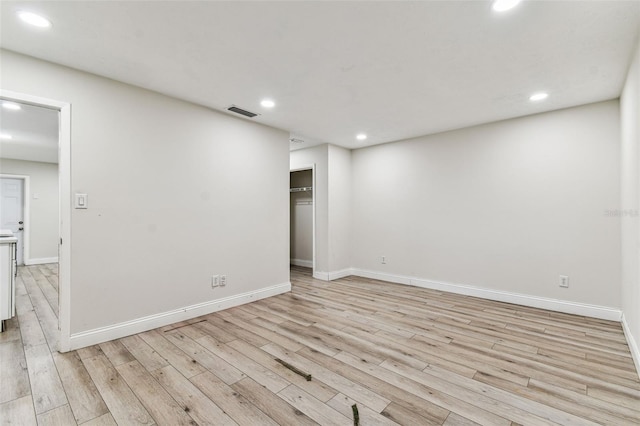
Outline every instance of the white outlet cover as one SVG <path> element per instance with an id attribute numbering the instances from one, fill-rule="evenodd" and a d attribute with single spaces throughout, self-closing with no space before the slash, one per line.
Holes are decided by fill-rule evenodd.
<path id="1" fill-rule="evenodd" d="M 559 286 L 563 288 L 568 288 L 569 286 L 569 276 L 565 275 L 560 275 L 559 278 Z"/>

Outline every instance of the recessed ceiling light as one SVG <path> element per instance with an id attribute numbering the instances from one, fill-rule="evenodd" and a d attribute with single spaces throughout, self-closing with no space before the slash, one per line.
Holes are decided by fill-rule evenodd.
<path id="1" fill-rule="evenodd" d="M 24 11 L 18 11 L 17 14 L 20 19 L 24 22 L 37 27 L 42 28 L 47 28 L 51 27 L 51 23 L 48 19 L 41 15 L 32 12 Z"/>
<path id="2" fill-rule="evenodd" d="M 6 109 L 13 110 L 20 110 L 21 108 L 22 107 L 18 104 L 12 102 L 8 102 L 4 101 L 6 102 L 2 102 L 2 106 Z"/>
<path id="3" fill-rule="evenodd" d="M 367 135 L 363 133 L 361 133 L 356 136 L 356 139 L 362 141 L 367 139 Z"/>
<path id="4" fill-rule="evenodd" d="M 12 136 L 9 134 L 4 133 L 0 133 L 0 139 L 3 139 L 8 140 L 12 139 Z"/>
<path id="5" fill-rule="evenodd" d="M 261 101 L 261 106 L 267 108 L 271 108 L 275 106 L 275 102 L 273 100 L 267 99 L 265 99 Z"/>
<path id="6" fill-rule="evenodd" d="M 538 92 L 540 93 L 536 93 L 530 96 L 529 100 L 532 101 L 540 101 L 545 99 L 549 96 L 548 93 L 542 92 Z"/>
<path id="7" fill-rule="evenodd" d="M 494 11 L 499 12 L 503 12 L 511 9 L 515 7 L 519 4 L 521 0 L 495 0 L 493 3 L 492 7 Z"/>

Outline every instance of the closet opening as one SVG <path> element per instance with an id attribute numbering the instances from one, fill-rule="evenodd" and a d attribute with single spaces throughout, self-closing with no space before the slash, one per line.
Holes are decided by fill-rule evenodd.
<path id="1" fill-rule="evenodd" d="M 315 269 L 315 194 L 314 192 L 315 176 L 314 165 L 302 168 L 290 170 L 290 265 L 293 266 L 311 269 L 311 274 Z"/>

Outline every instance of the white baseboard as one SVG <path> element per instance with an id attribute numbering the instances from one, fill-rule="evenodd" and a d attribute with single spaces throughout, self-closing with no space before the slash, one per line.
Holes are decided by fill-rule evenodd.
<path id="1" fill-rule="evenodd" d="M 623 313 L 621 322 L 623 327 L 624 333 L 626 337 L 630 351 L 636 367 L 636 372 L 640 379 L 640 349 L 633 335 L 632 334 L 625 317 Z"/>
<path id="2" fill-rule="evenodd" d="M 291 291 L 291 283 L 287 282 L 258 290 L 198 304 L 121 323 L 70 335 L 70 350 L 73 350 L 135 334 L 171 324 L 255 301 Z"/>
<path id="3" fill-rule="evenodd" d="M 325 272 L 323 272 L 313 271 L 313 278 L 325 281 L 329 281 L 329 273 Z"/>
<path id="4" fill-rule="evenodd" d="M 45 264 L 54 263 L 58 263 L 58 257 L 52 257 L 48 258 L 40 258 L 24 259 L 24 264 L 29 266 L 32 265 Z"/>
<path id="5" fill-rule="evenodd" d="M 336 271 L 327 272 L 323 272 L 313 271 L 313 278 L 325 281 L 330 281 L 349 276 L 354 274 L 352 268 L 347 268 L 342 270 Z"/>
<path id="6" fill-rule="evenodd" d="M 328 275 L 328 281 L 334 280 L 353 275 L 353 271 L 352 268 L 347 268 L 342 270 L 329 272 Z"/>
<path id="7" fill-rule="evenodd" d="M 351 268 L 352 274 L 361 277 L 380 280 L 390 282 L 396 283 L 400 284 L 411 285 L 411 278 L 407 276 L 395 275 L 373 271 L 364 270 L 355 268 Z"/>
<path id="8" fill-rule="evenodd" d="M 313 266 L 313 261 L 311 260 L 294 259 L 290 259 L 290 265 L 305 267 L 312 268 Z"/>
<path id="9" fill-rule="evenodd" d="M 489 289 L 466 285 L 445 283 L 405 276 L 389 274 L 352 268 L 352 275 L 426 288 L 509 303 L 560 312 L 614 321 L 621 321 L 622 313 L 621 309 L 541 297 Z"/>

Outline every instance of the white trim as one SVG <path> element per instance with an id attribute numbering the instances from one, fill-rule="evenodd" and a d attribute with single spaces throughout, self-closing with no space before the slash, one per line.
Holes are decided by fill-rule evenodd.
<path id="1" fill-rule="evenodd" d="M 623 313 L 621 321 L 623 328 L 633 360 L 636 368 L 636 372 L 640 379 L 640 349 L 632 334 L 625 317 Z"/>
<path id="2" fill-rule="evenodd" d="M 31 215 L 30 208 L 30 199 L 31 195 L 30 184 L 30 176 L 24 175 L 5 173 L 0 174 L 0 178 L 18 179 L 23 180 L 23 226 L 24 230 L 23 235 L 23 251 L 22 256 L 23 264 L 27 265 L 27 261 L 30 256 L 30 219 Z"/>
<path id="3" fill-rule="evenodd" d="M 58 327 L 60 331 L 59 347 L 62 352 L 70 351 L 71 283 L 70 273 L 71 267 L 71 103 L 12 91 L 0 88 L 0 98 L 21 103 L 29 104 L 59 111 L 59 141 L 58 148 L 59 198 L 60 220 L 59 236 L 64 243 L 59 245 L 59 318 Z"/>
<path id="4" fill-rule="evenodd" d="M 608 307 L 561 300 L 483 288 L 467 285 L 454 284 L 434 281 L 405 276 L 382 273 L 354 268 L 351 271 L 353 275 L 419 287 L 443 291 L 486 299 L 560 312 L 585 316 L 614 321 L 621 321 L 622 313 L 620 309 Z"/>
<path id="5" fill-rule="evenodd" d="M 352 269 L 351 268 L 347 268 L 342 270 L 336 271 L 332 271 L 328 273 L 328 281 L 330 281 L 342 278 L 353 275 Z"/>
<path id="6" fill-rule="evenodd" d="M 135 334 L 204 315 L 255 301 L 291 291 L 291 282 L 276 285 L 245 293 L 189 306 L 112 325 L 70 335 L 70 350 L 73 350 Z"/>
<path id="7" fill-rule="evenodd" d="M 59 247 L 59 315 L 60 341 L 60 350 L 63 352 L 71 350 L 70 342 L 71 328 L 71 228 L 71 140 L 71 104 L 67 103 L 60 107 L 59 136 L 59 183 L 60 233 L 61 243 Z"/>
<path id="8" fill-rule="evenodd" d="M 314 269 L 313 274 L 313 278 L 320 280 L 327 281 L 329 281 L 329 273 L 325 272 L 315 271 Z"/>
<path id="9" fill-rule="evenodd" d="M 290 265 L 305 267 L 309 268 L 313 268 L 313 261 L 311 260 L 294 259 L 290 259 Z"/>
<path id="10" fill-rule="evenodd" d="M 380 280 L 395 283 L 407 285 L 411 285 L 411 278 L 406 276 L 396 275 L 389 274 L 375 271 L 363 270 L 356 268 L 352 268 L 352 274 L 361 277 Z"/>
<path id="11" fill-rule="evenodd" d="M 25 265 L 36 265 L 45 264 L 58 263 L 58 257 L 52 257 L 48 258 L 43 258 L 25 259 Z"/>

